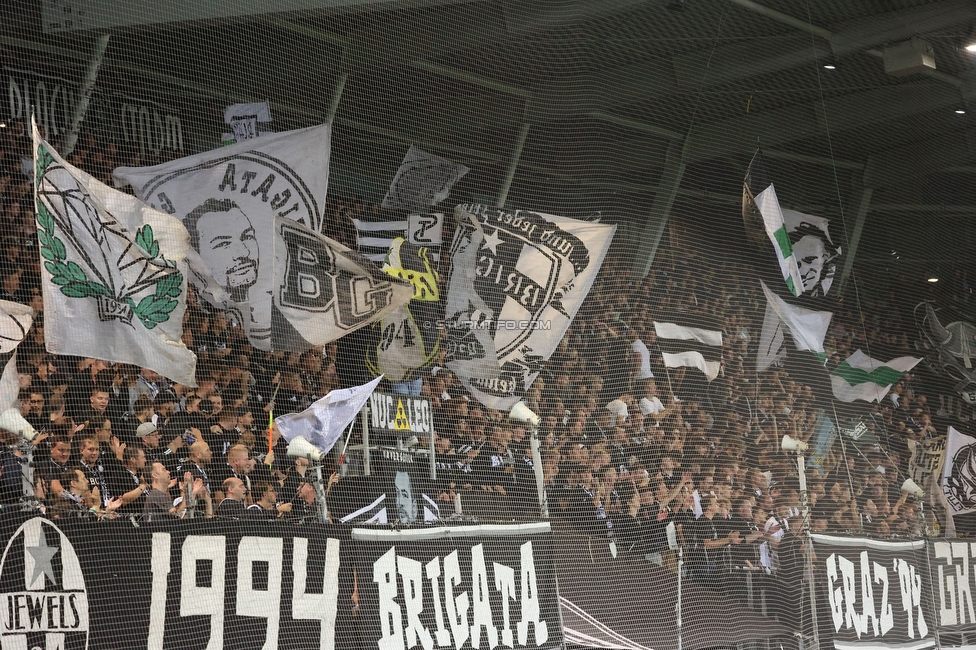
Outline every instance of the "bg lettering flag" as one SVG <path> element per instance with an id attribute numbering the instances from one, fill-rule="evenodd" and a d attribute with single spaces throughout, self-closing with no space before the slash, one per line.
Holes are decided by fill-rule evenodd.
<path id="1" fill-rule="evenodd" d="M 324 345 L 384 317 L 407 304 L 414 293 L 414 287 L 406 281 L 394 279 L 357 253 L 340 244 L 293 221 L 278 217 L 275 221 L 275 233 L 278 243 L 275 247 L 275 276 L 279 289 L 274 296 L 274 307 L 307 343 L 314 345 Z M 300 347 L 299 342 L 284 347 Z"/>
<path id="2" fill-rule="evenodd" d="M 275 217 L 295 221 L 315 232 L 322 232 L 324 202 L 328 187 L 331 129 L 329 124 L 299 130 L 273 134 L 151 167 L 140 168 L 120 167 L 113 173 L 120 184 L 131 184 L 141 199 L 180 220 L 189 232 L 191 251 L 188 255 L 194 285 L 214 306 L 234 312 L 234 319 L 244 327 L 251 344 L 260 349 L 289 349 L 295 333 L 284 319 L 275 318 L 282 329 L 272 334 L 272 320 L 277 315 L 273 299 L 283 279 L 275 277 Z"/>
<path id="3" fill-rule="evenodd" d="M 447 365 L 478 400 L 488 407 L 507 411 L 522 397 L 565 334 L 598 273 L 617 227 L 521 210 L 513 212 L 479 205 L 461 205 L 454 210 L 458 224 L 452 245 L 452 268 L 448 283 L 445 319 L 448 336 Z"/>
<path id="4" fill-rule="evenodd" d="M 63 160 L 40 136 L 34 125 L 36 219 L 42 267 L 42 287 L 45 310 L 45 339 L 47 351 L 145 366 L 180 384 L 195 386 L 195 356 L 181 341 L 183 316 L 186 306 L 186 254 L 188 241 L 187 230 L 176 219 L 152 209 L 136 199 L 103 184 Z"/>

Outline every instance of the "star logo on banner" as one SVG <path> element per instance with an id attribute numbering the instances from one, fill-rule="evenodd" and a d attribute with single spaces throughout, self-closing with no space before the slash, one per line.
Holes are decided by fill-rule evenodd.
<path id="1" fill-rule="evenodd" d="M 33 573 L 30 580 L 28 581 L 28 585 L 34 584 L 34 582 L 42 573 L 53 583 L 57 582 L 51 562 L 54 556 L 60 549 L 56 547 L 48 547 L 43 532 L 39 539 L 38 545 L 34 547 L 27 547 L 25 550 L 30 554 L 34 561 L 34 566 Z"/>
<path id="2" fill-rule="evenodd" d="M 483 242 L 482 249 L 486 248 L 490 248 L 495 255 L 497 255 L 497 248 L 502 242 L 501 238 L 496 234 L 498 233 L 497 229 L 490 235 L 485 235 L 484 244 Z"/>

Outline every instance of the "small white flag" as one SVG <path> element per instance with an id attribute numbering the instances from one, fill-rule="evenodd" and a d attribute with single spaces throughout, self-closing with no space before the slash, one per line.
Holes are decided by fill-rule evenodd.
<path id="1" fill-rule="evenodd" d="M 852 402 L 856 400 L 880 402 L 890 390 L 891 386 L 900 380 L 902 376 L 916 366 L 921 359 L 907 356 L 897 358 L 887 362 L 876 360 L 858 350 L 830 373 L 833 392 L 837 399 L 844 402 Z"/>
<path id="2" fill-rule="evenodd" d="M 384 376 L 380 376 L 365 385 L 332 391 L 302 412 L 284 415 L 274 420 L 283 438 L 289 441 L 300 435 L 324 454 L 329 452 L 340 438 L 344 430 L 356 417 Z"/>
<path id="3" fill-rule="evenodd" d="M 448 197 L 454 184 L 470 170 L 465 166 L 424 151 L 415 146 L 411 146 L 404 158 L 381 205 L 385 209 L 424 210 L 441 202 Z"/>
<path id="4" fill-rule="evenodd" d="M 721 359 L 723 339 L 721 330 L 712 330 L 671 322 L 654 322 L 655 330 L 665 366 L 670 368 L 693 367 L 701 371 L 709 381 L 715 380 L 721 370 Z"/>
<path id="5" fill-rule="evenodd" d="M 25 338 L 33 322 L 34 310 L 29 306 L 10 301 L 0 300 L 0 360 L 5 364 L 0 381 L 0 413 L 14 406 L 20 406 L 17 402 L 20 390 L 16 350 L 18 346 Z"/>
<path id="6" fill-rule="evenodd" d="M 258 130 L 258 123 L 266 123 L 272 121 L 269 102 L 258 102 L 256 103 L 241 103 L 231 105 L 225 108 L 224 117 L 226 123 L 231 126 L 234 138 L 237 142 L 258 137 L 260 134 Z"/>

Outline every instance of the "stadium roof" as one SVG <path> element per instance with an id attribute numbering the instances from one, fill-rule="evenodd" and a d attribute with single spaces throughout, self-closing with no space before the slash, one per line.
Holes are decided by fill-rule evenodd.
<path id="1" fill-rule="evenodd" d="M 459 1 L 279 0 L 275 2 L 201 3 L 185 0 L 147 4 L 130 0 L 61 0 L 42 4 L 20 0 L 5 7 L 0 32 L 7 66 L 43 65 L 83 76 L 101 34 L 111 35 L 97 86 L 179 103 L 194 118 L 188 142 L 201 149 L 220 131 L 222 105 L 235 101 L 272 100 L 276 131 L 325 120 L 337 100 L 336 183 L 367 193 L 381 192 L 410 142 L 465 163 L 474 170 L 455 188 L 455 196 L 494 202 L 515 168 L 507 204 L 578 216 L 600 210 L 627 227 L 641 260 L 653 251 L 668 214 L 708 223 L 736 219 L 742 174 L 759 142 L 785 205 L 835 218 L 842 216 L 849 251 L 862 223 L 857 263 L 893 262 L 929 271 L 933 261 L 972 262 L 976 106 L 962 115 L 976 90 L 976 55 L 964 50 L 976 24 L 976 2 L 955 0 L 878 2 L 865 0 L 523 0 Z M 930 45 L 936 68 L 902 75 L 886 72 L 913 43 L 915 52 Z"/>

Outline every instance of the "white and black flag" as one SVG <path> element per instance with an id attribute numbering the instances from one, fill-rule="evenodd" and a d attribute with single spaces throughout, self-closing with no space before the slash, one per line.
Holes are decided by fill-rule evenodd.
<path id="1" fill-rule="evenodd" d="M 947 435 L 942 473 L 942 488 L 948 505 L 947 509 L 948 515 L 961 515 L 976 512 L 976 438 L 965 434 L 950 426 Z"/>
<path id="2" fill-rule="evenodd" d="M 699 370 L 709 382 L 714 380 L 721 370 L 721 363 L 723 339 L 721 329 L 710 329 L 702 327 L 703 317 L 699 316 L 695 317 L 686 314 L 670 321 L 654 322 L 655 330 L 665 366 L 669 368 L 691 367 Z"/>
<path id="3" fill-rule="evenodd" d="M 357 245 L 361 254 L 372 261 L 383 263 L 394 241 L 400 237 L 408 243 L 428 248 L 432 260 L 437 264 L 440 259 L 444 218 L 444 213 L 413 213 L 401 218 L 388 214 L 375 213 L 351 218 L 356 229 Z"/>
<path id="4" fill-rule="evenodd" d="M 616 226 L 521 210 L 511 211 L 479 205 L 460 205 L 454 212 L 458 222 L 451 248 L 452 261 L 445 312 L 448 346 L 446 364 L 478 400 L 488 407 L 507 411 L 520 399 L 555 350 L 588 293 L 609 248 Z"/>
<path id="5" fill-rule="evenodd" d="M 400 209 L 422 211 L 440 203 L 448 197 L 454 184 L 470 171 L 469 168 L 442 157 L 432 154 L 412 145 L 400 166 L 382 203 L 383 209 Z"/>
<path id="6" fill-rule="evenodd" d="M 292 220 L 317 233 L 322 230 L 329 175 L 331 125 L 322 125 L 299 130 L 273 134 L 150 167 L 120 167 L 113 172 L 118 184 L 131 184 L 140 198 L 153 207 L 178 218 L 189 233 L 190 249 L 187 253 L 192 283 L 213 306 L 234 312 L 232 320 L 242 324 L 252 345 L 261 350 L 289 348 L 272 338 L 272 319 L 288 328 L 283 319 L 276 319 L 274 302 L 283 280 L 275 277 L 275 218 Z M 292 340 L 295 334 L 292 330 L 274 334 Z"/>

